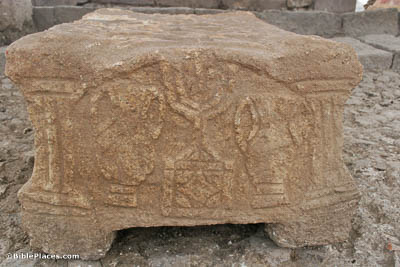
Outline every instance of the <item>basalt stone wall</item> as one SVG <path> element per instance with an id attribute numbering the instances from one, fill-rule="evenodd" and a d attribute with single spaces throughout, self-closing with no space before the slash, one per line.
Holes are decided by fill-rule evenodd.
<path id="1" fill-rule="evenodd" d="M 314 9 L 317 10 L 327 11 L 332 12 L 339 13 L 350 12 L 354 12 L 355 10 L 356 0 L 315 0 Z"/>
<path id="2" fill-rule="evenodd" d="M 84 0 L 31 0 L 33 6 L 51 6 L 70 5 L 78 5 L 87 3 L 90 1 Z"/>
<path id="3" fill-rule="evenodd" d="M 341 13 L 346 12 L 351 12 L 355 10 L 356 0 L 341 0 L 337 1 L 325 0 L 32 0 L 33 5 L 38 6 L 74 5 L 107 5 L 117 5 L 143 7 L 179 7 L 200 8 L 223 9 L 232 9 L 260 11 L 273 9 L 306 10 L 310 10 L 314 9 L 324 11 Z"/>

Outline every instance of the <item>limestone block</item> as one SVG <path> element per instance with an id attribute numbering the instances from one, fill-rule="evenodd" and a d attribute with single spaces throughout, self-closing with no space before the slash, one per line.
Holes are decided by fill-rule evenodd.
<path id="1" fill-rule="evenodd" d="M 30 180 L 18 193 L 22 207 L 22 225 L 31 237 L 31 246 L 51 254 L 79 254 L 82 259 L 97 259 L 105 255 L 111 244 L 116 231 L 131 227 L 204 225 L 230 223 L 271 223 L 266 230 L 279 245 L 289 247 L 326 244 L 346 240 L 351 226 L 351 219 L 359 198 L 358 191 L 342 160 L 342 111 L 351 91 L 361 80 L 362 68 L 353 49 L 345 45 L 314 36 L 307 37 L 284 31 L 267 24 L 248 12 L 230 12 L 213 15 L 150 15 L 115 9 L 100 9 L 73 23 L 58 25 L 44 32 L 24 37 L 7 48 L 6 74 L 18 85 L 26 100 L 30 117 L 36 130 L 35 139 L 36 150 L 34 171 Z"/>
<path id="2" fill-rule="evenodd" d="M 350 12 L 354 12 L 355 10 L 357 0 L 315 0 L 314 5 L 315 10 L 320 10 L 330 12 L 341 13 Z"/>

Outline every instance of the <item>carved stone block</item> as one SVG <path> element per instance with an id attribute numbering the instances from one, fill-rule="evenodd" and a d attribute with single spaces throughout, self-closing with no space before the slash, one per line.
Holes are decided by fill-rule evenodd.
<path id="1" fill-rule="evenodd" d="M 31 236 L 31 245 L 48 253 L 67 254 L 80 254 L 83 259 L 96 259 L 104 256 L 118 230 L 133 227 L 224 224 L 270 223 L 266 230 L 279 245 L 289 247 L 324 244 L 346 240 L 351 225 L 350 221 L 359 197 L 354 183 L 342 160 L 342 110 L 351 90 L 361 80 L 362 68 L 353 49 L 346 45 L 313 36 L 307 37 L 284 31 L 263 22 L 250 13 L 238 12 L 199 16 L 195 15 L 148 15 L 113 9 L 100 9 L 73 23 L 58 25 L 47 31 L 27 36 L 12 44 L 7 51 L 6 73 L 20 88 L 27 102 L 29 113 L 36 130 L 35 138 L 36 158 L 32 177 L 19 193 L 24 228 Z"/>

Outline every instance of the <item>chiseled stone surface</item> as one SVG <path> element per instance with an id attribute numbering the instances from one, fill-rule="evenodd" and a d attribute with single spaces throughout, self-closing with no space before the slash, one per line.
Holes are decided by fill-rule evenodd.
<path id="1" fill-rule="evenodd" d="M 362 68 L 353 49 L 346 45 L 313 36 L 307 37 L 284 31 L 263 22 L 250 13 L 238 12 L 199 16 L 193 15 L 149 15 L 114 9 L 100 9 L 73 23 L 58 25 L 47 31 L 27 36 L 8 47 L 6 73 L 20 88 L 27 102 L 30 117 L 36 130 L 35 137 L 36 154 L 34 171 L 30 180 L 19 192 L 23 226 L 31 238 L 31 246 L 48 253 L 79 254 L 82 259 L 96 259 L 104 256 L 111 244 L 117 230 L 139 226 L 198 225 L 230 223 L 268 223 L 266 230 L 277 244 L 287 247 L 324 244 L 346 240 L 351 226 L 351 221 L 359 196 L 352 179 L 342 161 L 342 110 L 351 90 L 361 80 Z"/>

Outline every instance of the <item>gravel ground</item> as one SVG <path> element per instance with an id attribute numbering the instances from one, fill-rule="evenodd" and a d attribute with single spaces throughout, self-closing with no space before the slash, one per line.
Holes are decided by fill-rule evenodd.
<path id="1" fill-rule="evenodd" d="M 357 214 L 354 219 L 351 237 L 347 242 L 326 246 L 297 249 L 286 249 L 277 247 L 263 234 L 262 225 L 224 225 L 201 227 L 175 227 L 137 228 L 121 231 L 111 250 L 103 260 L 95 262 L 39 260 L 16 260 L 5 258 L 8 253 L 29 252 L 29 237 L 20 229 L 19 204 L 17 198 L 17 190 L 27 181 L 31 174 L 34 160 L 33 141 L 34 132 L 28 118 L 23 98 L 15 86 L 6 78 L 0 74 L 0 254 L 0 266 L 166 266 L 396 266 L 397 252 L 388 249 L 388 244 L 400 245 L 400 75 L 390 70 L 378 73 L 365 73 L 362 83 L 355 89 L 346 106 L 344 127 L 345 141 L 344 159 L 357 183 L 362 196 Z"/>

